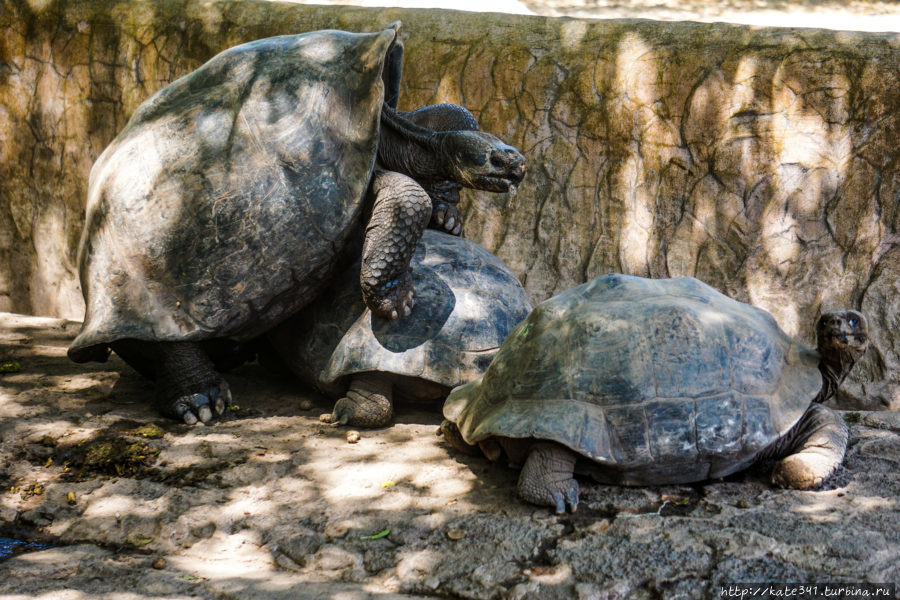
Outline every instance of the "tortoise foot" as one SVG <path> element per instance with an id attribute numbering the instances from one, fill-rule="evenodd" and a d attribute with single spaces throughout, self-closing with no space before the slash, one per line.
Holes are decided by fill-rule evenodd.
<path id="1" fill-rule="evenodd" d="M 415 294 L 412 279 L 409 272 L 405 272 L 395 280 L 390 281 L 378 288 L 367 293 L 364 287 L 364 299 L 367 305 L 376 315 L 393 320 L 410 315 L 415 301 Z"/>
<path id="2" fill-rule="evenodd" d="M 838 468 L 842 461 L 846 450 L 848 438 L 848 430 L 842 419 L 835 412 L 820 404 L 812 404 L 805 414 L 785 439 L 790 445 L 789 453 L 775 467 L 772 477 L 773 483 L 783 487 L 797 489 L 811 489 L 819 486 Z"/>
<path id="3" fill-rule="evenodd" d="M 444 202 L 433 202 L 434 206 L 432 214 L 430 226 L 435 229 L 457 236 L 462 235 L 462 217 L 458 208 L 455 204 Z"/>
<path id="4" fill-rule="evenodd" d="M 346 396 L 338 400 L 335 405 L 329 422 L 338 425 L 349 425 L 357 427 L 381 427 L 389 424 L 393 416 L 390 382 L 374 378 L 367 378 L 363 376 L 353 380 Z"/>
<path id="5" fill-rule="evenodd" d="M 782 487 L 796 489 L 811 489 L 820 486 L 834 470 L 834 462 L 827 457 L 808 453 L 788 456 L 777 464 L 773 472 L 772 479 L 773 483 Z"/>
<path id="6" fill-rule="evenodd" d="M 229 386 L 224 380 L 220 380 L 218 384 L 202 391 L 181 395 L 170 401 L 164 402 L 161 411 L 165 415 L 189 425 L 195 425 L 198 421 L 205 423 L 212 421 L 214 417 L 223 414 L 227 406 L 231 403 L 232 397 Z"/>
<path id="7" fill-rule="evenodd" d="M 574 477 L 564 481 L 549 481 L 538 484 L 534 483 L 523 485 L 521 478 L 518 488 L 519 493 L 523 500 L 533 504 L 553 507 L 557 514 L 564 514 L 568 509 L 570 513 L 576 511 L 579 499 L 579 486 Z"/>
<path id="8" fill-rule="evenodd" d="M 573 476 L 576 457 L 571 451 L 557 444 L 549 443 L 538 443 L 533 446 L 522 469 L 518 484 L 519 495 L 526 501 L 534 504 L 553 507 L 557 514 L 564 514 L 567 509 L 575 513 L 578 504 L 579 486 Z"/>

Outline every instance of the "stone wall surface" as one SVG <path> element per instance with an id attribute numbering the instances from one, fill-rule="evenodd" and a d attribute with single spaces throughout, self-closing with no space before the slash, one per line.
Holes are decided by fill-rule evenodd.
<path id="1" fill-rule="evenodd" d="M 571 20 L 509 15 L 488 16 L 444 11 L 302 6 L 257 1 L 157 2 L 3 0 L 0 11 L 0 310 L 80 318 L 83 306 L 77 279 L 76 255 L 91 164 L 146 96 L 226 48 L 259 37 L 327 28 L 369 32 L 400 18 L 406 49 L 401 109 L 442 101 L 462 103 L 478 117 L 481 127 L 520 147 L 529 161 L 529 173 L 513 198 L 474 193 L 465 197 L 466 235 L 497 253 L 521 278 L 535 302 L 609 270 L 654 277 L 697 276 L 733 297 L 769 309 L 786 331 L 810 342 L 817 313 L 840 307 L 861 308 L 871 321 L 873 348 L 852 376 L 846 399 L 866 408 L 900 405 L 900 170 L 894 146 L 900 127 L 900 35 L 753 28 L 714 24 Z"/>

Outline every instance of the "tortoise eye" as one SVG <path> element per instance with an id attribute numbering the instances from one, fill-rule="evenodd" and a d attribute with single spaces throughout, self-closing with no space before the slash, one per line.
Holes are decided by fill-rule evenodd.
<path id="1" fill-rule="evenodd" d="M 859 322 L 857 318 L 855 316 L 851 316 L 848 320 L 848 324 L 852 327 L 856 327 L 857 326 Z"/>

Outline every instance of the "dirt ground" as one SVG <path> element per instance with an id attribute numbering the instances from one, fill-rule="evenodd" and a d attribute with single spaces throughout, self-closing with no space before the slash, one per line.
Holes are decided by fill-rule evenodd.
<path id="1" fill-rule="evenodd" d="M 229 375 L 236 405 L 214 425 L 190 427 L 160 419 L 150 405 L 153 388 L 114 356 L 107 364 L 77 365 L 65 358 L 65 348 L 78 330 L 78 323 L 0 313 L 0 457 L 0 536 L 44 540 L 54 547 L 0 561 L 0 599 L 133 600 L 196 598 L 479 598 L 711 598 L 730 583 L 752 581 L 900 583 L 900 416 L 896 413 L 844 413 L 852 428 L 851 446 L 844 466 L 822 491 L 800 492 L 772 488 L 764 468 L 704 485 L 622 489 L 582 482 L 582 502 L 576 513 L 560 516 L 520 502 L 515 495 L 516 470 L 454 453 L 436 433 L 440 407 L 399 405 L 396 425 L 362 433 L 358 443 L 348 443 L 347 430 L 320 423 L 318 416 L 330 408 L 329 401 L 250 364 Z"/>

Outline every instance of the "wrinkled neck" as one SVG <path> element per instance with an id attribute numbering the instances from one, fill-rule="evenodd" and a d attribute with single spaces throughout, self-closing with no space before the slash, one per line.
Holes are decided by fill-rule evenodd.
<path id="1" fill-rule="evenodd" d="M 835 352 L 826 355 L 820 347 L 820 351 L 823 355 L 818 367 L 823 379 L 823 384 L 814 402 L 824 402 L 834 397 L 840 384 L 844 381 L 859 357 L 849 351 Z"/>
<path id="2" fill-rule="evenodd" d="M 420 126 L 410 121 L 393 108 L 385 105 L 382 110 L 381 125 L 378 147 L 378 159 L 386 169 L 402 173 L 417 179 L 441 179 L 445 176 L 443 165 L 439 158 L 439 149 L 444 134 Z"/>

